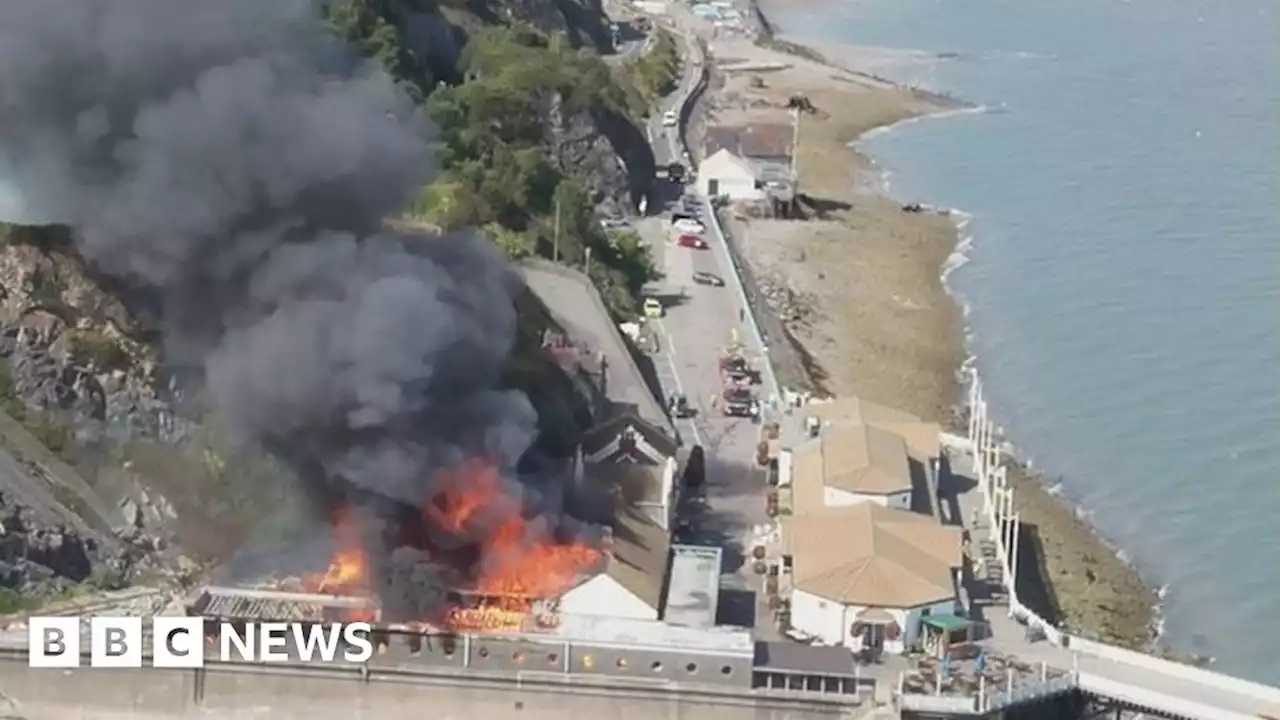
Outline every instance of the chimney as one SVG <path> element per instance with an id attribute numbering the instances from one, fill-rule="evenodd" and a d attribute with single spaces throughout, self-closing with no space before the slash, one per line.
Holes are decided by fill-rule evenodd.
<path id="1" fill-rule="evenodd" d="M 778 487 L 786 487 L 792 485 L 793 454 L 791 448 L 785 448 L 779 451 L 778 460 Z"/>
<path id="2" fill-rule="evenodd" d="M 814 416 L 810 416 L 806 418 L 805 424 L 807 433 L 810 438 L 815 438 L 819 437 L 821 429 L 821 422 L 819 418 Z"/>

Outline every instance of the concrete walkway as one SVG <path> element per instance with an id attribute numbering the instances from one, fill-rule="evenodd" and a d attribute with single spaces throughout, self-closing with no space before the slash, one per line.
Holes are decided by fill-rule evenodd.
<path id="1" fill-rule="evenodd" d="M 1256 720 L 1266 706 L 1280 705 L 1280 689 L 1268 688 L 1196 668 L 1093 643 L 1074 649 L 1055 645 L 1046 640 L 1030 641 L 1025 626 L 1010 615 L 1007 601 L 981 602 L 982 590 L 973 583 L 966 588 L 966 594 L 979 600 L 976 612 L 988 625 L 991 636 L 982 643 L 995 654 L 1017 658 L 1021 662 L 1075 675 L 1077 687 L 1092 694 L 1121 701 L 1141 709 L 1203 720 Z M 968 526 L 975 550 L 985 540 L 995 540 L 992 529 L 982 520 L 974 527 L 972 519 L 981 518 L 982 496 L 977 487 L 949 498 L 944 486 L 943 496 L 938 502 L 948 522 Z M 962 479 L 955 486 L 964 487 L 963 479 L 974 475 L 971 456 L 953 452 L 950 456 L 953 472 Z"/>

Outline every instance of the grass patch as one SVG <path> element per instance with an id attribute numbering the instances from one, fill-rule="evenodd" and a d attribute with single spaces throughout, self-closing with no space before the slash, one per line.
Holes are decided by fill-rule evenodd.
<path id="1" fill-rule="evenodd" d="M 34 598 L 23 595 L 9 588 L 0 587 L 0 616 L 28 612 L 37 608 L 41 605 L 40 601 Z"/>
<path id="2" fill-rule="evenodd" d="M 130 356 L 117 341 L 101 329 L 73 329 L 68 334 L 68 342 L 70 355 L 75 362 L 83 366 L 91 366 L 100 370 L 111 370 L 127 368 L 130 363 Z"/>

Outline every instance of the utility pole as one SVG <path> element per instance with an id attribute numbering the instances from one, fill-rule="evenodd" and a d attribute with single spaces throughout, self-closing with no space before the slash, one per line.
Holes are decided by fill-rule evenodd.
<path id="1" fill-rule="evenodd" d="M 555 204 L 554 226 L 553 233 L 553 262 L 558 262 L 559 253 L 560 233 L 561 209 L 560 199 L 556 197 Z"/>
<path id="2" fill-rule="evenodd" d="M 793 139 L 791 151 L 790 173 L 793 186 L 797 184 L 797 155 L 799 142 L 800 124 L 800 110 L 797 108 L 792 110 L 793 124 Z"/>
<path id="3" fill-rule="evenodd" d="M 790 156 L 791 196 L 790 207 L 788 211 L 790 217 L 796 214 L 798 198 L 798 181 L 797 162 L 800 128 L 800 119 L 801 111 L 799 107 L 792 109 L 793 125 L 793 138 Z"/>

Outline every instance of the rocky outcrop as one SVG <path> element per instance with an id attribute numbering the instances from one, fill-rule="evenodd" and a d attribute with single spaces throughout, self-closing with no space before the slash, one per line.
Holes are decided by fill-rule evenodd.
<path id="1" fill-rule="evenodd" d="M 119 301 L 103 289 L 74 255 L 12 241 L 0 247 L 0 356 L 8 361 L 8 392 L 10 401 L 59 416 L 85 442 L 111 435 L 118 437 L 143 436 L 177 442 L 190 430 L 177 419 L 169 400 L 156 391 L 158 359 L 154 349 L 136 338 L 128 311 Z"/>
<path id="2" fill-rule="evenodd" d="M 142 573 L 155 568 L 156 551 L 164 548 L 165 543 L 146 531 L 141 523 L 126 528 L 118 538 L 97 538 L 59 522 L 23 503 L 14 494 L 0 492 L 0 586 L 23 597 L 35 599 L 56 597 L 87 583 L 100 590 L 112 590 L 126 587 Z"/>
<path id="3" fill-rule="evenodd" d="M 572 47 L 591 48 L 602 53 L 612 49 L 611 31 L 601 3 L 596 0 L 499 0 L 487 3 L 467 2 L 465 13 L 471 18 L 461 18 L 462 10 L 443 8 L 427 11 L 421 8 L 397 21 L 416 57 L 427 64 L 434 81 L 452 83 L 462 80 L 456 67 L 468 38 L 462 26 L 525 23 L 549 34 L 567 36 Z M 644 132 L 629 118 L 605 106 L 567 115 L 560 112 L 560 98 L 548 99 L 544 115 L 552 148 L 561 169 L 587 181 L 594 198 L 603 204 L 606 211 L 634 206 L 649 193 L 654 176 L 654 157 Z"/>
<path id="4" fill-rule="evenodd" d="M 593 201 L 601 205 L 606 215 L 617 214 L 633 209 L 640 198 L 647 194 L 654 176 L 654 159 L 651 148 L 641 132 L 627 119 L 606 108 L 595 108 L 588 112 L 565 113 L 561 99 L 557 94 L 549 99 L 544 113 L 552 153 L 562 171 L 587 181 Z"/>

